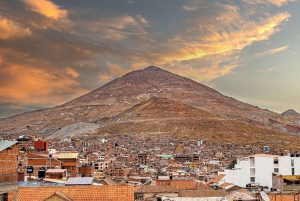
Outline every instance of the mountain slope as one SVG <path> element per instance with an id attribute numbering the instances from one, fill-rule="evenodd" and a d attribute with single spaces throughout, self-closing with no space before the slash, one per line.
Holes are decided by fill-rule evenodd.
<path id="1" fill-rule="evenodd" d="M 0 133 L 15 135 L 19 135 L 23 134 L 48 136 L 67 126 L 79 123 L 93 123 L 100 124 L 103 131 L 105 130 L 109 133 L 121 133 L 123 124 L 114 120 L 127 118 L 136 123 L 158 118 L 168 120 L 173 113 L 173 121 L 168 122 L 169 128 L 176 128 L 179 122 L 183 122 L 189 118 L 195 125 L 199 120 L 198 115 L 199 111 L 204 115 L 201 121 L 206 122 L 203 127 L 196 127 L 193 129 L 210 129 L 212 133 L 224 128 L 219 120 L 233 122 L 240 124 L 262 128 L 272 129 L 276 131 L 286 131 L 292 133 L 297 133 L 299 125 L 294 122 L 300 122 L 299 116 L 291 116 L 283 115 L 253 106 L 223 95 L 213 89 L 189 79 L 158 68 L 153 65 L 142 70 L 134 71 L 110 82 L 103 86 L 64 104 L 53 108 L 25 113 L 8 118 L 0 120 Z M 186 112 L 167 112 L 163 113 L 155 112 L 157 109 L 167 103 L 160 104 L 161 99 L 171 103 L 172 107 L 186 108 Z M 134 111 L 141 110 L 140 106 L 147 107 L 155 104 L 147 114 L 132 116 L 130 110 Z M 154 124 L 148 123 L 149 126 L 140 132 L 152 132 Z M 233 132 L 239 132 L 232 129 L 227 129 L 228 133 Z M 218 124 L 214 121 L 218 118 Z M 164 108 L 160 109 L 162 110 L 169 111 Z"/>

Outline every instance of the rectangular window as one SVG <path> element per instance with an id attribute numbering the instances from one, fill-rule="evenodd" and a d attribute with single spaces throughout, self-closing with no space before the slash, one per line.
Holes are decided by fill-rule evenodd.
<path id="1" fill-rule="evenodd" d="M 255 177 L 250 177 L 250 181 L 251 183 L 255 183 Z"/>
<path id="2" fill-rule="evenodd" d="M 3 193 L 5 194 L 0 194 L 0 201 L 8 201 L 8 193 Z"/>
<path id="3" fill-rule="evenodd" d="M 278 164 L 278 158 L 274 158 L 274 164 Z"/>
<path id="4" fill-rule="evenodd" d="M 165 185 L 167 183 L 162 181 L 161 180 L 160 185 Z"/>
<path id="5" fill-rule="evenodd" d="M 279 168 L 274 168 L 274 173 L 279 173 Z"/>
<path id="6" fill-rule="evenodd" d="M 291 159 L 291 166 L 294 166 L 294 159 Z"/>
<path id="7" fill-rule="evenodd" d="M 294 170 L 294 168 L 292 168 L 292 175 L 295 175 Z"/>

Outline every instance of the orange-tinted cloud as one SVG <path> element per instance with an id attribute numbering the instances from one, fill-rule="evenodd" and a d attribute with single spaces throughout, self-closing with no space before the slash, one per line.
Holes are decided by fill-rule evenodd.
<path id="1" fill-rule="evenodd" d="M 34 68 L 24 65 L 12 64 L 4 69 L 0 69 L 0 76 L 6 75 L 6 81 L 1 82 L 0 89 L 0 97 L 1 101 L 7 102 L 27 104 L 55 104 L 63 102 L 61 101 L 66 101 L 63 95 L 65 93 L 75 92 L 74 90 L 76 87 L 76 94 L 80 95 L 86 91 L 81 88 L 79 83 L 73 80 L 62 74 L 41 69 Z M 76 97 L 75 93 L 72 97 Z"/>
<path id="2" fill-rule="evenodd" d="M 12 20 L 5 18 L 0 16 L 0 39 L 6 40 L 8 39 L 25 37 L 30 36 L 32 33 L 30 29 L 28 28 L 24 28 L 17 23 Z"/>
<path id="3" fill-rule="evenodd" d="M 288 4 L 288 2 L 294 2 L 297 0 L 245 0 L 243 1 L 249 4 L 271 4 L 275 5 L 279 7 L 283 6 L 284 4 Z"/>
<path id="4" fill-rule="evenodd" d="M 120 66 L 121 65 L 110 63 L 111 62 L 106 62 L 107 69 L 108 70 L 104 72 L 100 72 L 99 75 L 100 82 L 103 84 L 105 84 L 113 79 L 113 78 L 120 77 L 129 72 L 130 70 L 125 69 Z"/>
<path id="5" fill-rule="evenodd" d="M 72 76 L 74 78 L 78 78 L 80 75 L 78 72 L 73 69 L 69 67 L 66 69 L 66 72 L 67 74 Z"/>
<path id="6" fill-rule="evenodd" d="M 50 1 L 46 0 L 23 0 L 26 4 L 28 6 L 28 10 L 40 13 L 40 14 L 45 16 L 49 18 L 52 18 L 56 20 L 62 19 L 66 18 L 68 13 L 67 10 L 60 9 L 59 6 L 58 6 Z"/>
<path id="7" fill-rule="evenodd" d="M 200 20 L 193 23 L 191 29 L 175 37 L 169 42 L 171 49 L 161 53 L 158 50 L 158 63 L 165 64 L 175 62 L 183 62 L 187 63 L 195 60 L 202 64 L 202 68 L 195 68 L 189 71 L 187 71 L 177 66 L 181 73 L 179 74 L 193 78 L 195 74 L 201 75 L 196 80 L 206 82 L 229 73 L 233 71 L 233 69 L 239 66 L 238 55 L 244 48 L 251 45 L 256 42 L 268 40 L 270 36 L 279 31 L 279 25 L 290 18 L 290 14 L 286 12 L 276 14 L 257 21 L 249 21 L 242 16 L 237 6 L 217 4 L 223 9 L 218 16 L 205 19 L 208 22 L 204 23 Z M 222 64 L 226 62 L 228 64 Z"/>

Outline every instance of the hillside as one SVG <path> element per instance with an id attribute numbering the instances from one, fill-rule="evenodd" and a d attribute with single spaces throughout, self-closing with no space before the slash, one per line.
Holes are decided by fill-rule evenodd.
<path id="1" fill-rule="evenodd" d="M 282 135 L 293 136 L 300 131 L 300 116 L 280 114 L 251 105 L 223 95 L 215 90 L 187 78 L 177 75 L 154 66 L 150 66 L 142 70 L 134 71 L 110 82 L 105 85 L 71 101 L 56 107 L 22 114 L 0 120 L 0 133 L 7 135 L 35 135 L 47 137 L 56 132 L 61 136 L 65 136 L 63 132 L 79 126 L 81 131 L 77 134 L 89 133 L 93 134 L 97 133 L 102 134 L 108 133 L 112 134 L 133 133 L 140 135 L 159 132 L 168 133 L 175 136 L 181 133 L 190 137 L 198 137 L 204 135 L 211 138 L 214 136 L 216 140 L 250 139 L 246 135 L 255 130 L 255 134 L 264 133 L 278 133 Z"/>

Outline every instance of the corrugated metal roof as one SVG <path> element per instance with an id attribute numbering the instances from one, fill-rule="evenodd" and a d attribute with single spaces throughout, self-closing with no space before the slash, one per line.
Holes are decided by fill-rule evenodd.
<path id="1" fill-rule="evenodd" d="M 4 140 L 0 141 L 0 151 L 2 151 L 15 144 L 19 142 L 17 141 L 11 141 Z"/>
<path id="2" fill-rule="evenodd" d="M 77 177 L 73 178 L 69 178 L 66 183 L 66 186 L 71 185 L 92 185 L 93 181 L 93 177 Z"/>
<path id="3" fill-rule="evenodd" d="M 21 186 L 24 187 L 31 187 L 38 186 L 42 185 L 40 183 L 40 181 L 20 181 L 19 183 L 18 181 L 18 186 L 21 187 Z M 43 185 L 44 186 L 65 186 L 65 183 L 59 183 L 45 182 L 44 180 Z"/>

